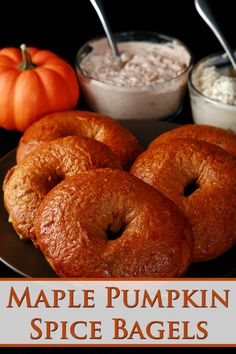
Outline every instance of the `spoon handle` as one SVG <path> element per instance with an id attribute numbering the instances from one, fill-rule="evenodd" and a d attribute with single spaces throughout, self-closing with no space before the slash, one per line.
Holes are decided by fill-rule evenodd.
<path id="1" fill-rule="evenodd" d="M 113 54 L 116 58 L 119 62 L 120 60 L 120 53 L 115 40 L 112 32 L 106 17 L 102 4 L 100 0 L 90 0 L 90 1 L 94 8 L 100 20 L 105 32 L 110 46 Z"/>
<path id="2" fill-rule="evenodd" d="M 233 51 L 226 40 L 218 26 L 212 14 L 206 1 L 207 0 L 195 0 L 195 6 L 198 12 L 205 22 L 206 22 L 213 32 L 218 39 L 225 51 L 227 53 L 230 60 L 234 69 L 236 70 L 236 59 Z"/>

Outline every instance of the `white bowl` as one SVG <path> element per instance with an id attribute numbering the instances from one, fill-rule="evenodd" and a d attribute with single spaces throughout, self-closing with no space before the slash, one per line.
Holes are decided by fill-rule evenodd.
<path id="1" fill-rule="evenodd" d="M 115 34 L 115 37 L 118 43 L 134 41 L 153 43 L 167 47 L 174 51 L 177 46 L 187 62 L 186 67 L 177 77 L 168 80 L 151 86 L 133 87 L 118 86 L 102 82 L 88 76 L 81 68 L 81 62 L 94 51 L 97 43 L 102 41 L 103 45 L 108 46 L 106 38 L 102 37 L 93 39 L 83 45 L 78 52 L 76 66 L 81 89 L 87 105 L 94 111 L 111 116 L 117 119 L 164 119 L 176 114 L 181 109 L 184 95 L 187 85 L 188 77 L 192 64 L 191 54 L 184 44 L 176 39 L 156 33 L 146 32 L 127 32 Z"/>
<path id="2" fill-rule="evenodd" d="M 205 58 L 198 62 L 194 67 L 190 75 L 189 82 L 189 87 L 193 119 L 196 124 L 203 124 L 210 125 L 226 129 L 230 129 L 236 132 L 236 106 L 231 104 L 226 104 L 206 96 L 198 89 L 197 84 L 197 79 L 200 73 L 204 68 L 213 66 L 221 68 L 223 67 L 226 72 L 231 70 L 231 65 L 228 59 L 224 53 L 216 53 Z"/>

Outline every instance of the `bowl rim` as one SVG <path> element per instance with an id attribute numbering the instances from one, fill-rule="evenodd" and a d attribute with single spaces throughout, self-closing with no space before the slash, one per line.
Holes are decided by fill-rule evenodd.
<path id="1" fill-rule="evenodd" d="M 236 105 L 231 104 L 227 104 L 225 103 L 209 97 L 207 96 L 203 93 L 194 85 L 193 80 L 193 75 L 199 66 L 206 61 L 213 58 L 222 57 L 223 60 L 225 56 L 226 61 L 230 62 L 228 58 L 226 53 L 223 51 L 218 51 L 218 52 L 211 54 L 201 59 L 193 65 L 192 69 L 191 69 L 188 81 L 189 88 L 193 90 L 197 94 L 201 97 L 205 99 L 207 101 L 212 104 L 221 106 L 227 108 L 231 107 L 232 109 L 236 109 Z M 191 97 L 191 90 L 190 92 L 190 99 Z M 233 51 L 236 53 L 236 50 Z"/>
<path id="2" fill-rule="evenodd" d="M 77 52 L 75 65 L 77 70 L 77 74 L 80 74 L 83 78 L 103 87 L 110 88 L 121 91 L 133 91 L 131 92 L 140 91 L 153 91 L 158 88 L 162 87 L 172 82 L 176 81 L 187 73 L 190 72 L 193 66 L 193 56 L 191 50 L 180 40 L 174 37 L 157 32 L 153 31 L 124 31 L 122 32 L 116 32 L 112 35 L 116 36 L 120 36 L 141 35 L 151 36 L 165 40 L 169 42 L 175 42 L 184 48 L 186 52 L 189 56 L 189 63 L 183 71 L 176 76 L 163 82 L 148 86 L 119 86 L 97 80 L 86 75 L 81 68 L 79 61 L 79 58 L 84 48 L 92 42 L 103 39 L 107 37 L 104 35 L 97 36 L 88 40 L 81 46 Z"/>

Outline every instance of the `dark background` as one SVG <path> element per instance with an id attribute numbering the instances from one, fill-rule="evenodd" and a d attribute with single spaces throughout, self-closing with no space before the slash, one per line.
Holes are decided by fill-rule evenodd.
<path id="1" fill-rule="evenodd" d="M 41 0 L 35 1 L 29 0 L 13 1 L 1 1 L 0 37 L 0 47 L 11 46 L 18 46 L 24 42 L 28 45 L 51 50 L 73 63 L 78 49 L 83 43 L 92 37 L 103 34 L 103 30 L 89 0 L 63 1 Z M 113 31 L 138 30 L 145 30 L 156 31 L 174 36 L 182 40 L 192 51 L 196 60 L 215 51 L 222 50 L 214 36 L 199 16 L 195 9 L 193 0 L 103 0 L 104 6 Z M 236 0 L 208 0 L 215 14 L 232 46 L 236 46 L 236 40 L 234 28 L 235 18 L 234 4 Z"/>
<path id="2" fill-rule="evenodd" d="M 53 51 L 74 65 L 77 49 L 89 39 L 104 33 L 96 14 L 89 0 L 66 1 L 42 0 L 21 0 L 15 1 L 3 0 L 0 6 L 0 48 L 12 46 L 17 47 L 23 44 Z M 112 28 L 114 32 L 130 30 L 138 30 L 155 31 L 176 37 L 183 41 L 191 50 L 195 62 L 207 55 L 221 50 L 220 44 L 207 26 L 200 17 L 194 7 L 194 0 L 103 0 L 103 4 Z M 232 47 L 236 47 L 236 38 L 234 29 L 235 17 L 234 4 L 236 0 L 208 0 L 213 11 Z M 0 156 L 11 150 L 19 141 L 20 133 L 7 132 L 0 129 Z M 183 112 L 175 119 L 175 123 L 191 123 L 191 114 L 188 97 L 187 96 Z"/>
<path id="3" fill-rule="evenodd" d="M 29 46 L 34 46 L 40 49 L 47 49 L 53 51 L 74 65 L 77 51 L 87 40 L 105 33 L 89 0 L 66 1 L 42 0 L 26 0 L 12 1 L 6 0 L 1 2 L 0 13 L 0 47 L 18 47 L 23 43 Z M 114 32 L 130 30 L 138 30 L 155 31 L 176 37 L 183 41 L 191 50 L 195 62 L 207 55 L 221 50 L 220 44 L 207 26 L 200 17 L 194 7 L 194 0 L 103 0 L 103 4 L 112 28 Z M 213 11 L 232 47 L 236 47 L 236 38 L 234 29 L 235 17 L 234 4 L 236 0 L 208 0 Z M 7 132 L 0 129 L 0 156 L 11 150 L 18 143 L 20 133 Z M 175 119 L 175 123 L 191 123 L 191 114 L 188 97 L 187 96 L 183 112 Z"/>
<path id="4" fill-rule="evenodd" d="M 89 0 L 46 1 L 42 0 L 35 1 L 31 0 L 12 1 L 6 0 L 1 2 L 0 13 L 0 47 L 18 47 L 23 43 L 32 46 L 53 51 L 74 65 L 77 50 L 87 40 L 98 35 L 103 34 L 103 30 Z M 102 0 L 113 31 L 139 30 L 156 31 L 179 38 L 189 47 L 192 52 L 195 62 L 201 58 L 214 52 L 221 50 L 221 46 L 195 10 L 193 0 Z M 213 11 L 232 47 L 236 47 L 234 0 L 209 0 Z M 0 128 L 0 156 L 11 150 L 17 144 L 20 134 L 13 132 L 6 132 Z M 191 122 L 191 114 L 187 97 L 183 112 L 174 120 L 179 123 Z M 47 353 L 51 349 L 8 349 L 0 348 L 0 352 L 29 353 L 37 351 Z M 163 351 L 173 353 L 189 353 L 190 348 L 171 348 Z M 96 352 L 118 352 L 125 350 L 108 348 L 106 350 L 97 348 Z M 204 353 L 216 351 L 216 348 L 199 348 L 198 352 Z M 4 270 L 6 275 L 10 276 L 15 273 L 6 270 L 4 266 L 0 266 L 0 276 Z M 162 349 L 142 349 L 141 352 L 148 351 L 162 352 Z M 67 349 L 67 352 L 76 352 L 82 349 Z M 86 352 L 96 351 L 88 348 Z M 58 347 L 57 352 L 63 352 Z"/>

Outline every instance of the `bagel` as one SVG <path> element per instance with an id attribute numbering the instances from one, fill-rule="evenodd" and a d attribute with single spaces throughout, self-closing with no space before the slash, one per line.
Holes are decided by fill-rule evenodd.
<path id="1" fill-rule="evenodd" d="M 149 146 L 149 148 L 155 147 L 158 144 L 171 142 L 172 139 L 181 138 L 188 138 L 206 141 L 207 142 L 220 147 L 227 151 L 229 153 L 236 157 L 236 134 L 232 131 L 219 128 L 211 126 L 204 125 L 200 125 L 188 124 L 190 125 L 185 125 L 172 130 L 165 133 L 161 135 L 152 142 Z"/>
<path id="2" fill-rule="evenodd" d="M 124 171 L 107 169 L 100 169 L 81 173 L 67 179 L 54 188 L 45 198 L 39 207 L 35 223 L 37 239 L 40 249 L 57 274 L 62 277 L 169 277 L 182 275 L 190 264 L 192 253 L 192 235 L 191 228 L 186 219 L 176 206 L 165 196 L 140 180 Z"/>
<path id="3" fill-rule="evenodd" d="M 193 229 L 194 241 L 194 261 L 205 261 L 217 257 L 235 244 L 236 240 L 236 159 L 221 148 L 203 141 L 199 141 L 192 139 L 173 139 L 170 144 L 167 143 L 157 144 L 146 151 L 137 159 L 131 169 L 131 173 L 140 178 L 150 185 L 159 189 L 173 201 L 177 204 L 187 217 Z"/>
<path id="4" fill-rule="evenodd" d="M 108 145 L 113 152 L 118 158 L 124 168 L 129 168 L 138 155 L 141 153 L 142 149 L 137 140 L 129 131 L 124 128 L 111 118 L 91 112 L 79 111 L 65 111 L 47 115 L 29 127 L 22 136 L 17 149 L 17 164 L 21 161 L 39 145 L 46 142 L 62 137 L 73 135 L 83 136 L 94 139 Z"/>
<path id="5" fill-rule="evenodd" d="M 34 221 L 37 209 L 45 196 L 54 186 L 64 179 L 77 173 L 83 171 L 90 169 L 107 167 L 114 168 L 121 168 L 119 161 L 109 148 L 105 145 L 94 140 L 82 137 L 72 136 L 55 140 L 44 144 L 27 158 L 19 164 L 10 169 L 5 178 L 3 186 L 5 206 L 8 212 L 14 228 L 21 238 L 26 239 L 31 239 L 35 244 L 35 234 Z"/>

